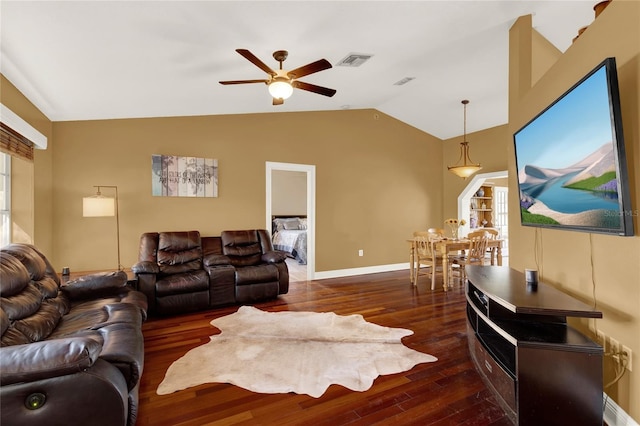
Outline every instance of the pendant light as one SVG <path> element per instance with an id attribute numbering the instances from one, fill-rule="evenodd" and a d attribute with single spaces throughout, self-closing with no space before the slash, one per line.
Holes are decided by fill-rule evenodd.
<path id="1" fill-rule="evenodd" d="M 460 158 L 455 166 L 448 166 L 449 171 L 464 179 L 472 175 L 481 169 L 482 169 L 481 165 L 472 162 L 469 156 L 469 146 L 466 137 L 466 107 L 470 100 L 462 100 L 464 111 L 464 129 L 463 140 L 460 145 Z"/>

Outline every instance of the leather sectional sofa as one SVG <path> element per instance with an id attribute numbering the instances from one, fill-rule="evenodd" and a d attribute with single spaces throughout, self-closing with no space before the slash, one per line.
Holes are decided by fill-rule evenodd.
<path id="1" fill-rule="evenodd" d="M 0 425 L 103 425 L 135 425 L 138 403 L 138 387 L 143 368 L 144 342 L 141 328 L 146 316 L 147 303 L 144 295 L 127 287 L 127 275 L 123 272 L 88 275 L 61 285 L 59 278 L 46 257 L 33 246 L 24 244 L 11 244 L 0 249 Z"/>
<path id="2" fill-rule="evenodd" d="M 139 261 L 131 268 L 137 278 L 138 289 L 147 296 L 150 313 L 166 315 L 195 311 L 225 305 L 251 303 L 272 298 L 288 292 L 289 276 L 284 253 L 274 250 L 269 234 L 264 230 L 242 230 L 238 231 L 223 231 L 219 237 L 201 237 L 198 231 L 144 233 L 140 238 Z"/>

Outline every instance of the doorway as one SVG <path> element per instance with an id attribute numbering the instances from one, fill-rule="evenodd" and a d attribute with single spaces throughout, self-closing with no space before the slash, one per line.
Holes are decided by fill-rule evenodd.
<path id="1" fill-rule="evenodd" d="M 274 173 L 283 172 L 303 172 L 306 176 L 306 205 L 307 227 L 307 251 L 306 280 L 313 280 L 315 272 L 315 201 L 316 197 L 315 180 L 315 165 L 310 165 L 290 163 L 266 162 L 266 215 L 265 220 L 266 228 L 271 234 L 273 211 L 274 177 Z"/>
<path id="2" fill-rule="evenodd" d="M 504 240 L 503 245 L 502 254 L 505 261 L 508 254 L 508 184 L 506 180 L 508 176 L 507 170 L 495 172 L 475 174 L 467 186 L 463 190 L 458 197 L 458 217 L 462 218 L 469 218 L 471 213 L 472 198 L 481 187 L 490 184 L 493 188 L 491 204 L 489 207 L 492 213 L 493 221 L 492 226 L 498 230 L 500 234 L 500 238 Z M 467 219 L 467 223 L 460 230 L 461 234 L 465 235 L 471 230 L 469 220 Z"/>

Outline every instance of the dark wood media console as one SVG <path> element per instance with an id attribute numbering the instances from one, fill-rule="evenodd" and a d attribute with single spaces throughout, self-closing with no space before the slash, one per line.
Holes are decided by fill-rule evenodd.
<path id="1" fill-rule="evenodd" d="M 495 394 L 502 407 L 514 423 L 520 425 L 603 425 L 603 348 L 567 324 L 566 317 L 602 318 L 602 312 L 544 283 L 539 283 L 535 289 L 527 285 L 524 274 L 508 267 L 496 266 L 468 266 L 466 290 L 467 308 L 467 329 L 470 353 L 478 371 L 488 386 Z"/>

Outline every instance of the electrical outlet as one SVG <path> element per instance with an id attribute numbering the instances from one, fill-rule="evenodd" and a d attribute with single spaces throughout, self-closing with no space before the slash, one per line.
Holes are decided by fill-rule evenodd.
<path id="1" fill-rule="evenodd" d="M 624 345 L 622 347 L 622 352 L 626 354 L 626 368 L 630 371 L 632 371 L 632 352 L 630 348 Z"/>
<path id="2" fill-rule="evenodd" d="M 616 359 L 619 359 L 615 356 L 620 352 L 620 346 L 618 341 L 613 338 L 610 337 L 609 342 L 609 352 L 613 354 Z"/>
<path id="3" fill-rule="evenodd" d="M 363 249 L 360 249 L 358 252 L 358 256 L 362 257 L 363 255 L 364 257 L 364 253 Z"/>

